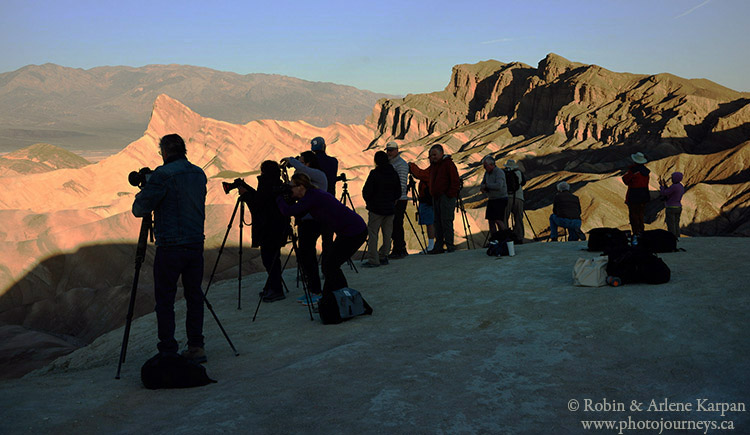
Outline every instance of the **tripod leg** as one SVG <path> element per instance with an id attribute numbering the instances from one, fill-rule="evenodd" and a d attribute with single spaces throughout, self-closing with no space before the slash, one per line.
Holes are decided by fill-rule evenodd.
<path id="1" fill-rule="evenodd" d="M 242 271 L 243 239 L 244 217 L 244 206 L 240 205 L 239 233 L 239 253 L 238 276 L 238 305 L 237 309 L 241 311 L 241 297 L 242 289 L 241 285 L 242 281 Z"/>
<path id="2" fill-rule="evenodd" d="M 131 327 L 135 303 L 139 274 L 141 266 L 141 262 L 136 262 L 134 279 L 130 299 L 129 305 L 121 348 L 120 357 L 118 361 L 118 366 L 115 379 L 120 379 L 121 367 L 125 360 L 127 348 L 127 344 Z"/>
<path id="3" fill-rule="evenodd" d="M 224 328 L 218 318 L 212 306 L 206 297 L 204 292 L 201 292 L 203 299 L 204 303 L 211 313 L 213 317 L 231 348 L 235 352 L 235 356 L 239 356 L 239 352 L 236 349 Z"/>
<path id="4" fill-rule="evenodd" d="M 207 294 L 209 290 L 216 272 L 217 268 L 231 228 L 234 219 L 237 211 L 240 204 L 240 199 L 238 198 L 236 203 L 231 217 L 229 222 L 227 226 L 227 230 L 224 237 L 218 253 L 217 258 L 208 282 L 206 289 L 205 294 Z"/>
<path id="5" fill-rule="evenodd" d="M 425 250 L 425 248 L 423 244 L 421 239 L 420 239 L 418 234 L 411 220 L 408 216 L 409 215 L 405 213 L 404 215 L 410 226 L 419 244 L 422 251 L 423 253 Z"/>
<path id="6" fill-rule="evenodd" d="M 125 361 L 127 349 L 127 345 L 133 317 L 137 289 L 141 267 L 145 257 L 147 247 L 149 230 L 151 230 L 152 217 L 150 214 L 142 219 L 136 251 L 134 279 L 133 282 L 126 321 L 118 366 L 115 379 L 120 379 L 121 365 Z"/>
<path id="7" fill-rule="evenodd" d="M 525 209 L 524 208 L 523 214 L 524 212 L 524 216 L 526 216 L 527 221 L 529 224 L 530 229 L 532 230 L 532 234 L 534 235 L 534 239 L 535 241 L 539 239 L 539 238 L 536 233 L 528 216 Z"/>

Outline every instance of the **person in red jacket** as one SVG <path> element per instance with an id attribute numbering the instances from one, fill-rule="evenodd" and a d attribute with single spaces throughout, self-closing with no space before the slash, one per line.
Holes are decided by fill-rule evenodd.
<path id="1" fill-rule="evenodd" d="M 640 152 L 630 155 L 634 163 L 622 177 L 623 182 L 628 186 L 625 201 L 628 207 L 630 224 L 633 236 L 638 236 L 644 231 L 645 227 L 644 217 L 645 213 L 645 208 L 650 199 L 650 195 L 648 190 L 650 170 L 644 166 L 648 159 Z"/>
<path id="2" fill-rule="evenodd" d="M 460 187 L 460 180 L 457 169 L 450 156 L 445 155 L 442 145 L 436 144 L 429 149 L 429 157 L 430 165 L 428 169 L 424 170 L 420 168 L 414 163 L 410 163 L 410 171 L 419 178 L 429 177 L 428 186 L 433 199 L 433 206 L 435 217 L 435 232 L 436 242 L 434 248 L 427 254 L 437 254 L 455 251 L 453 223 L 457 199 Z"/>

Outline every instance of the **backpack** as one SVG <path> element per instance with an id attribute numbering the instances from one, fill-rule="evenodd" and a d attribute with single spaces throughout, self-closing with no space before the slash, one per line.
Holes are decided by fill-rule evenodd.
<path id="1" fill-rule="evenodd" d="M 216 382 L 208 377 L 205 367 L 176 353 L 159 353 L 145 362 L 141 369 L 141 379 L 144 386 L 149 389 L 174 388 L 187 388 L 207 385 Z"/>
<path id="2" fill-rule="evenodd" d="M 627 235 L 625 232 L 615 228 L 608 228 L 596 228 L 589 231 L 588 247 L 588 251 L 607 251 L 620 248 L 627 247 L 629 243 Z"/>
<path id="3" fill-rule="evenodd" d="M 652 230 L 644 231 L 638 238 L 638 245 L 643 249 L 649 252 L 654 253 L 674 252 L 677 251 L 677 238 L 669 231 L 662 229 Z"/>
<path id="4" fill-rule="evenodd" d="M 506 241 L 491 240 L 488 245 L 488 247 L 486 252 L 488 256 L 509 256 L 510 254 L 507 243 Z"/>
<path id="5" fill-rule="evenodd" d="M 505 173 L 506 183 L 508 195 L 513 195 L 520 188 L 521 184 L 518 179 L 516 175 L 516 169 L 503 169 L 504 173 Z M 522 177 L 523 179 L 523 174 Z"/>
<path id="6" fill-rule="evenodd" d="M 627 247 L 610 252 L 606 270 L 609 276 L 619 277 L 624 284 L 635 283 L 660 284 L 668 282 L 671 277 L 671 271 L 664 261 L 655 255 L 640 248 Z"/>
<path id="7" fill-rule="evenodd" d="M 354 317 L 365 314 L 371 315 L 374 311 L 358 291 L 350 288 L 344 288 L 330 292 L 324 292 L 322 297 L 318 303 L 318 310 L 322 324 L 337 324 Z"/>

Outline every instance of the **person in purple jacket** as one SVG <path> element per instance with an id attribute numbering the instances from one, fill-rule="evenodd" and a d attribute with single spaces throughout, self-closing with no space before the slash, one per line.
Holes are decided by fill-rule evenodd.
<path id="1" fill-rule="evenodd" d="M 682 209 L 681 200 L 684 193 L 685 189 L 681 182 L 683 178 L 683 174 L 679 172 L 675 172 L 671 174 L 672 185 L 668 187 L 665 182 L 660 182 L 660 194 L 665 200 L 665 220 L 668 231 L 675 235 L 679 240 L 680 234 L 680 218 Z"/>
<path id="2" fill-rule="evenodd" d="M 355 212 L 344 205 L 328 192 L 314 187 L 306 174 L 297 172 L 291 178 L 291 196 L 298 201 L 293 204 L 289 204 L 280 196 L 276 199 L 280 212 L 286 216 L 300 216 L 308 213 L 316 220 L 332 229 L 336 237 L 331 246 L 330 253 L 322 258 L 322 271 L 325 277 L 323 292 L 325 294 L 348 286 L 345 276 L 341 269 L 341 265 L 349 259 L 362 245 L 365 241 L 367 236 L 367 227 L 363 219 Z"/>

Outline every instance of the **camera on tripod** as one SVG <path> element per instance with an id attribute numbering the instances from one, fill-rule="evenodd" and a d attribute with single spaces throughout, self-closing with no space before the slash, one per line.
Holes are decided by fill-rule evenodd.
<path id="1" fill-rule="evenodd" d="M 128 180 L 131 185 L 135 187 L 143 188 L 147 182 L 150 177 L 150 175 L 153 171 L 148 167 L 144 167 L 137 171 L 131 171 L 128 176 Z"/>
<path id="2" fill-rule="evenodd" d="M 337 181 L 347 182 L 347 177 L 345 173 L 343 172 L 336 178 L 336 182 Z"/>
<path id="3" fill-rule="evenodd" d="M 242 187 L 250 191 L 250 187 L 245 183 L 243 179 L 239 178 L 238 178 L 231 182 L 232 183 L 226 182 L 222 182 L 222 186 L 225 193 L 225 194 L 229 194 L 230 191 L 236 188 Z"/>

